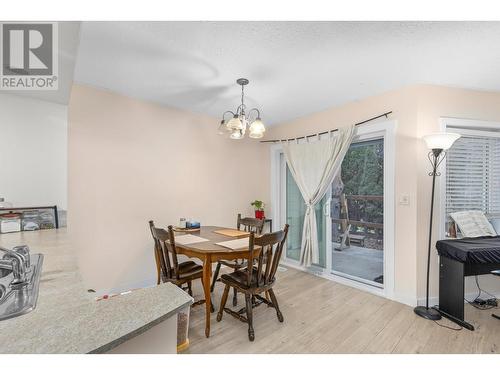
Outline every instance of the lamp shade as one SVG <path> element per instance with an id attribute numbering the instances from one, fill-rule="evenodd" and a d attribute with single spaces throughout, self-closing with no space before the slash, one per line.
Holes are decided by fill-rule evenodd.
<path id="1" fill-rule="evenodd" d="M 446 150 L 450 148 L 453 144 L 461 135 L 456 133 L 438 132 L 440 133 L 434 133 L 426 135 L 423 138 L 428 148 L 433 150 L 435 149 Z"/>
<path id="2" fill-rule="evenodd" d="M 252 138 L 262 138 L 266 129 L 260 118 L 258 118 L 250 124 L 249 132 L 250 130 L 249 136 Z"/>
<path id="3" fill-rule="evenodd" d="M 221 135 L 227 135 L 230 131 L 230 129 L 228 129 L 225 121 L 223 120 L 222 120 L 218 128 L 218 134 Z"/>
<path id="4" fill-rule="evenodd" d="M 254 132 L 250 131 L 249 133 L 249 137 L 252 138 L 256 139 L 261 138 L 263 137 L 264 133 L 262 132 Z"/>
<path id="5" fill-rule="evenodd" d="M 243 129 L 243 124 L 237 115 L 234 116 L 234 117 L 230 119 L 227 123 L 227 128 L 233 130 L 239 130 Z"/>
<path id="6" fill-rule="evenodd" d="M 233 130 L 230 135 L 230 139 L 242 139 L 244 135 L 244 132 L 240 130 Z"/>

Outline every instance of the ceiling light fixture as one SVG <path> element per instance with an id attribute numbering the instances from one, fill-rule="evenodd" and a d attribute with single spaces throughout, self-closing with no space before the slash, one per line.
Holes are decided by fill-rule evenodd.
<path id="1" fill-rule="evenodd" d="M 240 78 L 235 82 L 241 86 L 241 103 L 238 107 L 235 112 L 227 111 L 223 113 L 221 122 L 218 129 L 218 133 L 225 136 L 229 135 L 229 139 L 241 139 L 245 136 L 248 126 L 249 133 L 249 137 L 257 139 L 262 138 L 266 129 L 260 117 L 260 112 L 257 108 L 253 108 L 246 113 L 246 106 L 244 103 L 244 86 L 248 84 L 249 80 L 245 78 Z M 228 114 L 232 114 L 232 117 L 227 119 L 224 117 Z M 250 116 L 255 112 L 255 117 Z"/>

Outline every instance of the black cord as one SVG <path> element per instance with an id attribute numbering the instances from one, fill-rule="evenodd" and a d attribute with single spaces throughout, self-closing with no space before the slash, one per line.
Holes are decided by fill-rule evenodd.
<path id="1" fill-rule="evenodd" d="M 455 331 L 460 331 L 464 328 L 462 327 L 461 326 L 457 328 L 441 324 L 434 320 L 435 323 L 439 326 L 443 328 L 449 329 Z"/>
<path id="2" fill-rule="evenodd" d="M 475 278 L 477 287 L 479 289 L 480 293 L 482 292 L 488 295 L 494 299 L 496 300 L 497 299 L 496 296 L 495 296 L 484 290 L 480 288 L 478 277 L 476 274 Z"/>
<path id="3" fill-rule="evenodd" d="M 479 305 L 476 301 L 481 295 L 482 292 L 492 297 L 492 300 L 497 301 L 497 298 L 493 295 L 481 289 L 479 283 L 478 276 L 476 275 L 475 277 L 476 283 L 478 290 L 479 291 L 477 297 L 473 300 L 475 301 L 468 301 L 464 296 L 464 300 L 472 306 L 477 309 L 482 310 L 487 310 L 495 308 L 497 308 L 497 306 L 489 304 L 481 305 Z M 433 321 L 440 327 L 445 328 L 454 331 L 460 331 L 464 328 L 462 327 L 453 327 L 446 325 L 444 325 L 437 322 L 439 321 Z M 433 307 L 437 309 L 437 305 Z"/>
<path id="4" fill-rule="evenodd" d="M 439 326 L 443 328 L 449 329 L 455 331 L 460 331 L 464 328 L 460 326 L 458 327 L 453 327 L 446 325 L 444 325 L 437 322 L 439 321 L 434 320 L 435 323 Z M 438 310 L 438 305 L 436 305 L 432 307 L 435 309 Z M 453 323 L 451 320 L 449 321 Z"/>
<path id="5" fill-rule="evenodd" d="M 496 302 L 497 298 L 493 295 L 481 289 L 479 283 L 478 277 L 476 274 L 475 277 L 476 285 L 478 289 L 478 294 L 476 298 L 472 301 L 467 300 L 464 296 L 465 301 L 475 308 L 479 310 L 488 310 L 498 307 L 492 304 L 487 304 L 481 305 L 477 302 L 476 302 L 479 297 L 480 297 L 482 292 L 483 292 L 491 297 L 494 302 Z"/>

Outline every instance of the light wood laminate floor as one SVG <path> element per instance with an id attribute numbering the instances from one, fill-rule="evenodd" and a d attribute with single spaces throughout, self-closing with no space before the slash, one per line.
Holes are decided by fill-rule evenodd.
<path id="1" fill-rule="evenodd" d="M 247 336 L 247 325 L 226 314 L 221 322 L 216 322 L 216 313 L 212 314 L 211 336 L 207 339 L 204 334 L 204 305 L 191 308 L 191 319 L 189 331 L 190 347 L 185 353 L 500 353 L 500 321 L 491 317 L 492 310 L 483 312 L 466 305 L 466 317 L 477 329 L 473 332 L 464 329 L 458 332 L 439 327 L 433 322 L 418 318 L 413 312 L 411 307 L 315 276 L 291 269 L 277 272 L 278 281 L 274 288 L 285 320 L 281 324 L 277 319 L 274 309 L 262 305 L 254 309 L 255 342 L 249 342 Z M 66 229 L 50 230 L 24 234 L 0 235 L 0 245 L 10 246 L 21 243 L 28 244 L 34 252 L 42 252 L 47 246 L 54 250 L 71 245 L 68 241 Z M 217 282 L 213 300 L 217 310 L 222 290 L 222 284 Z M 204 298 L 200 282 L 196 281 L 193 285 L 195 299 Z M 244 298 L 239 294 L 239 307 L 243 306 Z M 442 324 L 454 325 L 446 320 L 440 320 Z M 232 293 L 227 304 L 231 305 Z M 500 309 L 495 309 L 496 314 L 500 314 Z"/>
<path id="2" fill-rule="evenodd" d="M 479 311 L 471 306 L 466 306 L 466 317 L 477 329 L 473 332 L 467 330 L 455 331 L 440 327 L 434 322 L 418 318 L 408 306 L 293 269 L 277 273 L 278 279 L 275 290 L 285 321 L 281 324 L 277 319 L 274 309 L 261 305 L 254 309 L 255 342 L 248 342 L 246 325 L 225 313 L 221 322 L 216 322 L 216 313 L 212 314 L 211 338 L 204 337 L 204 306 L 192 307 L 189 334 L 190 346 L 186 353 L 500 353 L 500 321 L 491 317 L 491 312 L 500 310 Z M 223 287 L 217 282 L 213 300 L 217 311 Z M 194 291 L 196 299 L 202 298 L 201 287 L 196 283 Z M 457 327 L 452 322 L 442 319 L 439 323 Z M 240 294 L 238 307 L 243 307 L 244 299 Z M 226 305 L 231 307 L 232 292 Z"/>

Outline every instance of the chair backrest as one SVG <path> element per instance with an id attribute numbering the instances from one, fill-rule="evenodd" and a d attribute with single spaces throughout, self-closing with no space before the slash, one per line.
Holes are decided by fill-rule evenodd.
<path id="1" fill-rule="evenodd" d="M 260 287 L 272 284 L 275 280 L 275 276 L 287 237 L 289 225 L 287 223 L 283 230 L 256 237 L 254 233 L 250 233 L 249 244 L 249 265 L 255 264 L 254 267 L 248 267 L 248 274 L 247 285 L 250 286 L 254 273 L 257 272 L 257 286 Z M 256 247 L 260 247 L 260 251 L 257 257 L 254 255 L 259 251 L 254 248 Z M 255 258 L 257 260 L 256 264 L 254 262 Z"/>
<path id="2" fill-rule="evenodd" d="M 155 261 L 160 273 L 159 277 L 158 282 L 160 282 L 160 277 L 163 282 L 165 282 L 168 277 L 167 272 L 166 265 L 161 245 L 158 240 L 155 236 L 153 230 L 155 228 L 153 220 L 149 220 L 149 226 L 154 242 L 154 249 Z"/>
<path id="3" fill-rule="evenodd" d="M 155 243 L 155 250 L 159 257 L 162 274 L 164 281 L 170 279 L 179 278 L 177 254 L 175 244 L 175 239 L 172 226 L 168 226 L 168 231 L 164 229 L 155 227 L 153 223 L 151 230 Z"/>
<path id="4" fill-rule="evenodd" d="M 237 229 L 255 233 L 260 235 L 262 233 L 264 225 L 264 220 L 262 219 L 250 218 L 251 217 L 242 218 L 240 213 L 239 215 L 238 213 L 237 224 Z"/>

